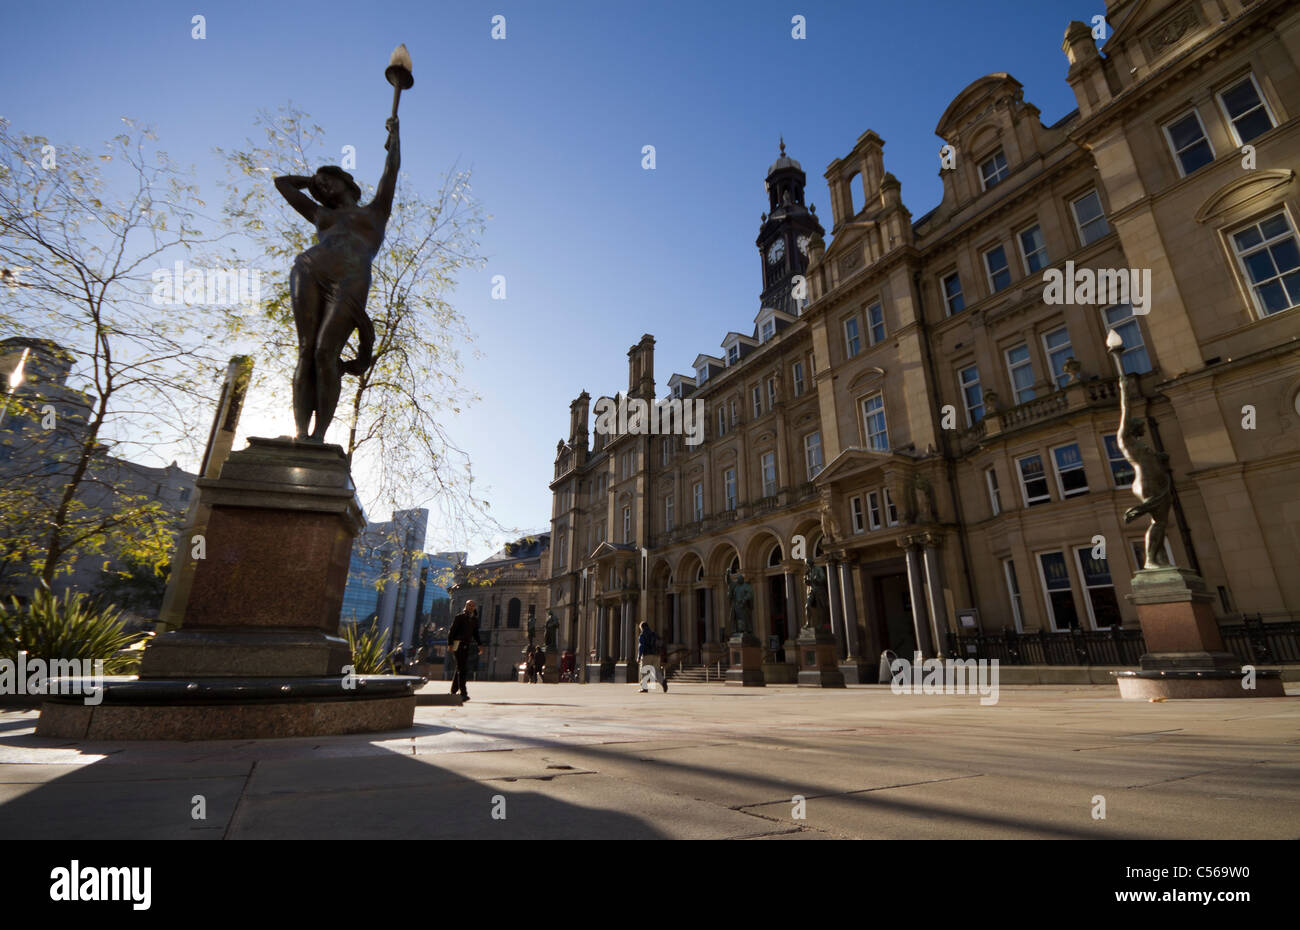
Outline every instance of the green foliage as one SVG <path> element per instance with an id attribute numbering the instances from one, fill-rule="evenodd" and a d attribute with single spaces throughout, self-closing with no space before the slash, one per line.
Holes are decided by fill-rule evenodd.
<path id="1" fill-rule="evenodd" d="M 14 598 L 0 607 L 0 657 L 16 660 L 18 652 L 26 651 L 31 658 L 56 659 L 103 660 L 105 674 L 129 674 L 139 656 L 122 653 L 143 640 L 143 634 L 125 633 L 120 611 L 111 606 L 104 606 L 86 594 L 67 591 L 56 597 L 46 588 L 38 588 L 29 604 L 24 605 Z"/>
<path id="2" fill-rule="evenodd" d="M 386 630 L 376 623 L 364 631 L 358 630 L 358 624 L 344 623 L 343 630 L 351 651 L 354 674 L 393 674 L 392 658 L 394 651 L 386 648 Z"/>

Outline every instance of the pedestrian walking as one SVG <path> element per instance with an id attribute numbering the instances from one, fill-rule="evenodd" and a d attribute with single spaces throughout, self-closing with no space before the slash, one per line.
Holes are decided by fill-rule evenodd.
<path id="1" fill-rule="evenodd" d="M 648 691 L 647 684 L 650 677 L 654 678 L 666 694 L 667 689 L 666 680 L 660 667 L 660 639 L 658 635 L 649 625 L 647 621 L 641 621 L 638 639 L 638 661 L 642 671 L 640 677 L 640 690 L 643 694 Z"/>
<path id="2" fill-rule="evenodd" d="M 451 694 L 459 693 L 465 701 L 469 700 L 466 684 L 470 651 L 472 646 L 476 655 L 482 650 L 479 638 L 479 620 L 476 602 L 468 599 L 461 613 L 454 618 L 448 636 L 449 653 L 455 657 L 455 671 L 452 681 Z"/>

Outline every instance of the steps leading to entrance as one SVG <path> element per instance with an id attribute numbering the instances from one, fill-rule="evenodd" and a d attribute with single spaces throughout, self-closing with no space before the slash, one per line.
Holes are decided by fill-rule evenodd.
<path id="1" fill-rule="evenodd" d="M 698 682 L 702 683 L 706 681 L 715 682 L 721 680 L 716 666 L 704 666 L 679 666 L 673 669 L 669 676 L 669 680 L 673 682 Z M 722 668 L 722 677 L 725 678 L 726 669 Z"/>

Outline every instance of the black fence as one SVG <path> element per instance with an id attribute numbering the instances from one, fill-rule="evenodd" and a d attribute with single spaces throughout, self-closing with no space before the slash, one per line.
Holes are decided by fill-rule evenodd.
<path id="1" fill-rule="evenodd" d="M 1141 629 L 1110 628 L 1109 630 L 1019 633 L 1009 628 L 1000 632 L 948 633 L 947 654 L 955 658 L 995 659 L 1006 665 L 1137 666 L 1146 648 Z M 1246 664 L 1269 665 L 1300 663 L 1300 621 L 1265 622 L 1262 615 L 1243 615 L 1240 623 L 1220 624 L 1220 631 L 1226 649 Z"/>

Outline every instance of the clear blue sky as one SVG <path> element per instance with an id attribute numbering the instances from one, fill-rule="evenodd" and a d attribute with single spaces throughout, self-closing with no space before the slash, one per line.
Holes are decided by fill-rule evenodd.
<path id="1" fill-rule="evenodd" d="M 828 225 L 830 208 L 822 172 L 870 127 L 886 140 L 885 159 L 915 217 L 935 206 L 941 193 L 935 124 L 951 99 L 972 80 L 990 72 L 1009 71 L 1050 124 L 1075 107 L 1060 46 L 1068 22 L 1104 12 L 1103 0 L 954 0 L 791 2 L 369 2 L 47 3 L 7 4 L 0 46 L 1 112 L 17 129 L 92 148 L 117 133 L 122 115 L 152 124 L 173 160 L 193 165 L 212 202 L 217 202 L 215 146 L 234 147 L 248 138 L 256 109 L 294 101 L 330 132 L 331 148 L 357 146 L 357 175 L 377 180 L 391 91 L 382 74 L 393 46 L 404 41 L 412 54 L 417 85 L 402 100 L 403 169 L 429 192 L 455 159 L 474 170 L 474 191 L 492 217 L 481 247 L 488 265 L 463 279 L 453 300 L 474 329 L 483 358 L 467 362 L 466 382 L 484 399 L 449 428 L 470 455 L 499 520 L 526 530 L 548 527 L 554 443 L 567 432 L 569 401 L 585 388 L 595 397 L 627 387 L 626 351 L 645 331 L 655 335 L 657 388 L 702 352 L 716 353 L 727 330 L 748 330 L 758 309 L 760 266 L 754 238 L 767 203 L 762 181 L 782 136 L 809 176 L 808 196 Z M 475 558 L 491 551 L 484 541 L 439 539 L 432 530 L 428 549 L 469 548 Z M 491 277 L 507 277 L 507 300 L 490 300 Z M 207 39 L 192 40 L 190 16 L 206 15 Z M 791 39 L 791 16 L 807 17 L 807 40 Z M 491 17 L 506 16 L 507 39 L 491 40 Z M 657 170 L 641 169 L 641 148 L 657 148 Z"/>

